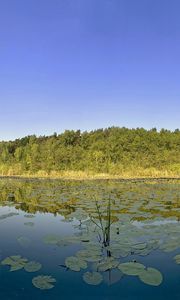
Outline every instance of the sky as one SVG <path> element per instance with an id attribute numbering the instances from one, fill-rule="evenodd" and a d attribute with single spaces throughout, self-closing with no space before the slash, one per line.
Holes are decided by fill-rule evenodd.
<path id="1" fill-rule="evenodd" d="M 148 129 L 155 127 L 159 130 L 163 128 L 173 130 L 180 127 L 180 4 L 180 0 L 25 0 L 0 0 L 0 140 L 7 140 L 22 137 L 29 134 L 44 135 L 62 132 L 66 129 L 79 129 L 83 131 L 116 126 L 132 128 L 141 127 Z"/>

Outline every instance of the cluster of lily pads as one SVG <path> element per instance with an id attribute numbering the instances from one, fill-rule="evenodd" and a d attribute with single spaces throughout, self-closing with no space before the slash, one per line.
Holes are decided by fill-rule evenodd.
<path id="1" fill-rule="evenodd" d="M 92 285 L 97 285 L 106 280 L 106 274 L 109 272 L 115 273 L 120 280 L 125 276 L 137 276 L 139 280 L 146 284 L 156 286 L 160 285 L 163 280 L 163 276 L 159 270 L 142 264 L 140 257 L 150 255 L 154 250 L 159 250 L 165 252 L 171 252 L 180 249 L 180 206 L 179 202 L 180 196 L 180 191 L 178 183 L 155 182 L 125 183 L 113 182 L 109 182 L 105 185 L 101 182 L 86 182 L 73 182 L 69 183 L 61 182 L 61 186 L 56 183 L 46 183 L 45 185 L 34 182 L 30 183 L 26 183 L 25 188 L 19 183 L 12 202 L 6 197 L 7 193 L 2 194 L 3 205 L 12 205 L 19 209 L 26 211 L 25 218 L 33 218 L 36 211 L 50 212 L 64 216 L 63 222 L 71 222 L 74 229 L 74 236 L 60 236 L 48 235 L 43 238 L 44 243 L 59 247 L 67 246 L 78 244 L 80 248 L 73 256 L 67 257 L 63 263 L 67 269 L 76 272 L 82 272 L 82 276 L 85 283 Z M 3 260 L 1 264 L 10 266 L 10 271 L 14 271 L 22 269 L 28 272 L 35 272 L 41 270 L 41 265 L 36 262 L 28 262 L 28 260 L 19 256 L 12 256 Z M 32 282 L 34 286 L 40 289 L 49 289 L 53 287 L 57 279 L 43 274 L 33 278 Z M 27 247 L 30 243 L 27 237 L 19 237 L 18 242 L 23 247 Z M 16 213 L 9 213 L 0 217 L 0 221 L 16 215 Z M 180 264 L 180 253 L 173 258 L 175 263 Z M 35 223 L 27 221 L 23 225 L 33 227 Z M 109 201 L 111 205 L 110 210 L 110 215 L 106 212 Z M 104 241 L 104 237 L 109 230 L 109 240 Z M 134 259 L 134 255 L 138 256 L 138 263 Z"/>
<path id="2" fill-rule="evenodd" d="M 42 267 L 42 266 L 39 262 L 33 261 L 28 261 L 28 259 L 26 258 L 24 258 L 19 255 L 15 255 L 8 257 L 1 261 L 1 265 L 5 266 L 6 265 L 10 267 L 10 272 L 18 271 L 19 270 L 23 269 L 27 272 L 34 272 L 32 273 L 39 271 Z M 53 277 L 45 275 L 39 275 L 41 276 L 34 277 L 32 280 L 32 284 L 37 288 L 42 290 L 46 289 L 50 289 L 54 287 L 53 283 L 57 282 L 56 281 Z"/>
<path id="3" fill-rule="evenodd" d="M 163 277 L 159 270 L 150 267 L 146 268 L 144 265 L 134 261 L 129 262 L 121 263 L 118 258 L 121 257 L 121 258 L 129 255 L 128 245 L 119 244 L 113 244 L 105 248 L 104 248 L 98 243 L 85 243 L 85 249 L 79 250 L 75 256 L 71 256 L 66 258 L 65 262 L 65 266 L 69 269 L 76 272 L 87 269 L 89 263 L 94 263 L 91 267 L 92 271 L 85 272 L 83 275 L 83 279 L 87 284 L 96 285 L 100 284 L 103 280 L 103 276 L 102 273 L 116 269 L 118 269 L 121 273 L 120 279 L 125 275 L 131 275 L 138 276 L 141 281 L 147 284 L 157 286 L 161 284 L 163 280 Z M 58 245 L 58 237 L 48 236 L 43 240 L 47 243 L 55 245 Z M 140 243 L 135 245 L 134 246 L 134 250 L 137 252 L 144 249 L 147 245 L 144 243 Z M 150 242 L 153 248 L 155 243 Z M 107 253 L 112 256 L 105 256 Z M 69 243 L 71 240 L 69 237 Z"/>
<path id="4" fill-rule="evenodd" d="M 76 272 L 87 269 L 88 267 L 88 263 L 93 263 L 92 267 L 93 271 L 91 272 L 87 272 L 83 274 L 83 279 L 87 284 L 96 285 L 100 284 L 103 280 L 103 273 L 109 271 L 113 271 L 111 270 L 118 269 L 121 273 L 121 278 L 126 275 L 131 275 L 138 276 L 141 281 L 147 284 L 157 286 L 161 284 L 163 280 L 163 277 L 159 270 L 149 267 L 147 268 L 142 264 L 135 261 L 121 263 L 119 260 L 112 256 L 105 257 L 102 253 L 102 249 L 98 248 L 97 245 L 91 245 L 89 248 L 89 245 L 86 249 L 78 251 L 75 256 L 67 257 L 65 261 L 65 266 L 69 269 Z M 107 252 L 110 254 L 111 256 L 111 252 Z"/>
<path id="5" fill-rule="evenodd" d="M 153 219 L 157 217 L 168 218 L 180 218 L 179 201 L 180 196 L 179 183 L 178 181 L 165 182 L 157 180 L 153 182 L 143 181 L 145 182 L 133 182 L 107 181 L 109 182 L 96 181 L 95 183 L 90 181 L 86 182 L 76 181 L 22 181 L 8 181 L 7 184 L 5 180 L 0 182 L 0 198 L 3 205 L 12 205 L 25 211 L 31 213 L 38 211 L 46 212 L 59 213 L 68 218 L 70 213 L 81 207 L 88 211 L 91 207 L 91 202 L 94 195 L 96 194 L 99 199 L 103 199 L 102 203 L 110 193 L 114 203 L 114 209 L 113 214 L 129 214 L 132 218 L 145 220 L 149 219 Z M 14 195 L 13 201 L 10 201 L 8 197 L 9 193 Z"/>
<path id="6" fill-rule="evenodd" d="M 111 196 L 111 203 L 113 203 L 111 211 L 110 234 L 110 243 L 104 246 L 102 234 L 103 228 L 107 228 L 107 212 L 106 207 L 109 200 L 105 193 L 103 199 L 98 199 L 98 206 L 102 211 L 97 211 L 96 201 L 85 199 L 83 203 L 78 201 L 78 208 L 69 214 L 67 221 L 79 220 L 79 225 L 73 226 L 78 230 L 73 237 L 64 237 L 48 236 L 44 237 L 44 242 L 50 244 L 61 246 L 67 246 L 71 244 L 78 243 L 82 245 L 85 249 L 80 250 L 73 256 L 66 258 L 65 262 L 65 266 L 72 271 L 80 271 L 88 268 L 90 263 L 93 263 L 92 272 L 87 272 L 83 274 L 84 281 L 89 284 L 98 284 L 103 281 L 103 277 L 101 273 L 116 269 L 120 270 L 123 275 L 137 275 L 142 282 L 151 285 L 157 285 L 161 284 L 163 277 L 159 270 L 150 267 L 146 268 L 144 265 L 132 261 L 123 263 L 119 263 L 121 259 L 133 255 L 145 256 L 148 255 L 153 251 L 159 249 L 165 252 L 170 252 L 180 248 L 180 227 L 177 219 L 170 218 L 164 222 L 164 218 L 157 217 L 153 219 L 144 220 L 140 222 L 134 220 L 134 215 L 138 215 L 137 210 L 139 211 L 142 204 L 138 202 L 134 201 L 131 206 L 128 212 L 122 213 L 119 208 L 119 201 Z M 141 215 L 149 215 L 142 211 Z M 132 194 L 127 197 L 133 198 Z M 150 196 L 154 199 L 154 194 Z M 151 202 L 157 202 L 157 199 Z M 178 259 L 175 261 L 178 263 Z"/>

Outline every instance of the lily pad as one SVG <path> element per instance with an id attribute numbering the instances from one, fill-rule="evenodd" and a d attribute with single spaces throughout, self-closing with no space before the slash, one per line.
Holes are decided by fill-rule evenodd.
<path id="1" fill-rule="evenodd" d="M 134 250 L 144 250 L 146 248 L 147 244 L 145 243 L 140 243 L 136 244 L 132 246 Z"/>
<path id="2" fill-rule="evenodd" d="M 81 259 L 89 262 L 96 262 L 101 260 L 102 258 L 102 254 L 100 250 L 98 249 L 84 249 L 86 250 L 81 250 L 76 253 L 76 256 Z"/>
<path id="3" fill-rule="evenodd" d="M 108 270 L 116 268 L 119 264 L 119 261 L 118 261 L 111 257 L 108 257 L 102 261 L 101 262 L 97 264 L 97 270 L 101 272 L 104 272 Z"/>
<path id="4" fill-rule="evenodd" d="M 34 223 L 32 222 L 25 222 L 24 225 L 26 226 L 33 227 L 34 225 Z"/>
<path id="5" fill-rule="evenodd" d="M 92 285 L 99 285 L 103 280 L 103 278 L 101 274 L 97 272 L 87 272 L 83 274 L 83 279 L 87 284 Z"/>
<path id="6" fill-rule="evenodd" d="M 174 257 L 174 258 L 177 264 L 180 264 L 180 254 L 179 254 Z"/>
<path id="7" fill-rule="evenodd" d="M 13 272 L 11 271 L 16 271 L 24 268 L 24 267 L 28 260 L 25 258 L 23 258 L 19 255 L 14 255 L 16 256 L 12 256 L 8 257 L 1 262 L 2 265 L 9 265 L 10 267 L 10 271 Z"/>
<path id="8" fill-rule="evenodd" d="M 39 262 L 31 261 L 27 263 L 26 263 L 24 267 L 25 271 L 30 272 L 36 272 L 40 270 L 42 266 Z"/>
<path id="9" fill-rule="evenodd" d="M 43 241 L 44 243 L 48 244 L 52 244 L 53 245 L 57 244 L 60 239 L 60 237 L 53 235 L 46 235 L 48 236 L 44 236 Z"/>
<path id="10" fill-rule="evenodd" d="M 139 275 L 140 272 L 145 269 L 145 266 L 142 264 L 135 262 L 128 262 L 120 264 L 119 265 L 118 267 L 120 271 L 127 275 Z"/>
<path id="11" fill-rule="evenodd" d="M 65 263 L 66 267 L 72 270 L 77 272 L 81 270 L 82 269 L 86 269 L 87 267 L 87 263 L 83 260 L 73 256 L 66 258 Z"/>
<path id="12" fill-rule="evenodd" d="M 163 277 L 161 273 L 161 272 L 154 268 L 146 268 L 148 269 L 141 270 L 140 274 L 139 272 L 139 277 L 141 281 L 149 285 L 158 286 L 162 283 L 163 279 Z"/>
<path id="13" fill-rule="evenodd" d="M 52 277 L 53 276 L 49 276 L 39 275 L 41 276 L 34 277 L 32 280 L 32 284 L 37 288 L 42 290 L 51 289 L 54 287 L 53 283 L 57 282 L 55 281 L 57 280 Z"/>

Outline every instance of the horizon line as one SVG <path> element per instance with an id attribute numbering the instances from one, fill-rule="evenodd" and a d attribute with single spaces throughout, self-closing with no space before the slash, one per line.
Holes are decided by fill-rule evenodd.
<path id="1" fill-rule="evenodd" d="M 106 127 L 101 127 L 94 129 L 85 130 L 77 129 L 64 129 L 63 131 L 59 132 L 54 131 L 52 134 L 37 134 L 35 133 L 29 134 L 19 137 L 12 139 L 6 140 L 2 139 L 2 141 L 0 138 L 0 143 L 3 142 L 13 142 L 17 140 L 20 140 L 27 137 L 31 137 L 33 136 L 37 138 L 46 137 L 46 138 L 54 136 L 59 136 L 63 134 L 68 131 L 73 131 L 75 132 L 80 131 L 80 133 L 87 133 L 94 132 L 100 130 L 107 130 L 113 128 L 125 129 L 130 130 L 137 130 L 142 129 L 148 132 L 153 130 L 159 133 L 164 130 L 165 131 L 167 131 L 173 133 L 180 130 L 180 128 L 177 128 L 173 130 L 171 129 L 163 128 L 157 129 L 156 127 L 152 127 L 149 129 L 142 127 L 135 127 L 117 126 L 112 126 L 114 125 Z"/>

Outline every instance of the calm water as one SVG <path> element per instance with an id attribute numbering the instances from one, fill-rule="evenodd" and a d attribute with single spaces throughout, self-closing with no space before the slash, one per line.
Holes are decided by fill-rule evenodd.
<path id="1" fill-rule="evenodd" d="M 180 300 L 180 260 L 173 258 L 180 253 L 180 183 L 175 181 L 129 182 L 107 181 L 91 181 L 87 182 L 75 181 L 22 180 L 2 179 L 0 183 L 0 258 L 1 262 L 0 271 L 0 299 L 6 300 L 43 299 L 96 299 L 111 300 L 128 299 L 139 300 L 144 299 Z M 40 281 L 36 286 L 32 282 L 33 278 L 48 275 L 55 279 L 51 289 L 39 289 L 48 287 L 47 281 L 44 286 Z M 38 271 L 28 272 L 25 266 L 30 261 L 35 261 Z M 143 272 L 135 275 L 130 275 L 139 263 L 143 265 Z M 8 257 L 20 255 L 16 262 L 12 264 L 12 258 L 7 260 Z M 149 273 L 148 268 L 153 268 L 153 274 Z M 128 270 L 124 270 L 124 266 L 128 266 Z M 79 270 L 74 270 L 80 265 Z M 21 261 L 25 257 L 27 261 Z M 128 262 L 132 264 L 123 264 Z"/>

